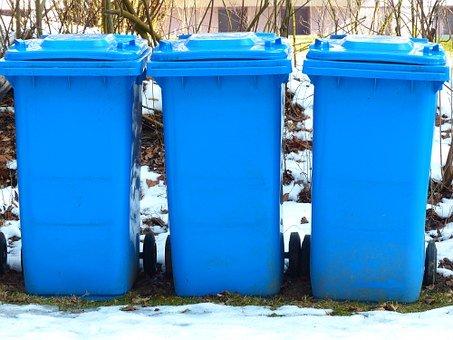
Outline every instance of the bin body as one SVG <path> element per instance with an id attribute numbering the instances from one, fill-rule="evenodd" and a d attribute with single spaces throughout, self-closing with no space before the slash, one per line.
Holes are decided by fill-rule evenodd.
<path id="1" fill-rule="evenodd" d="M 195 56 L 198 61 L 178 60 L 179 56 L 172 56 L 172 60 L 159 60 L 159 47 L 154 51 L 148 72 L 163 89 L 164 132 L 173 271 L 176 294 L 184 296 L 195 296 L 212 294 L 227 291 L 250 295 L 272 295 L 280 290 L 282 275 L 282 255 L 280 229 L 280 177 L 282 125 L 282 86 L 291 68 L 286 45 L 282 43 L 283 57 L 276 60 L 263 60 L 262 64 L 258 61 L 248 60 L 239 52 L 236 60 L 216 60 L 217 52 L 211 52 L 202 60 Z M 219 44 L 240 42 L 251 37 L 259 40 L 253 44 L 264 43 L 264 39 L 251 34 L 236 34 L 230 35 L 216 34 L 185 37 L 173 43 L 197 44 L 203 40 L 216 40 Z M 200 49 L 210 50 L 210 43 L 194 48 L 194 55 Z M 275 41 L 276 36 L 266 35 L 270 40 Z"/>
<path id="2" fill-rule="evenodd" d="M 54 46 L 40 56 L 28 56 L 25 49 L 21 60 L 9 59 L 8 52 L 0 64 L 0 73 L 5 74 L 14 86 L 17 144 L 18 170 L 23 269 L 26 291 L 33 294 L 46 295 L 73 295 L 91 298 L 107 298 L 124 294 L 131 288 L 138 269 L 139 233 L 140 223 L 139 198 L 139 141 L 141 129 L 141 98 L 140 81 L 143 77 L 147 51 L 142 42 L 130 51 L 129 60 L 110 60 L 108 55 L 87 57 L 79 49 L 81 43 L 93 42 L 92 48 L 106 40 L 111 41 L 108 46 L 123 41 L 135 41 L 135 37 L 127 36 L 52 36 L 38 41 L 45 51 L 45 39 L 66 40 L 71 46 L 61 58 L 78 59 L 73 61 L 54 60 L 62 48 Z M 39 61 L 27 58 L 46 58 Z"/>
<path id="3" fill-rule="evenodd" d="M 419 298 L 424 270 L 424 227 L 437 92 L 448 77 L 448 68 L 441 50 L 417 61 L 406 62 L 405 56 L 409 49 L 398 52 L 398 45 L 410 44 L 411 50 L 433 45 L 420 40 L 380 37 L 370 38 L 341 37 L 323 41 L 329 44 L 324 60 L 319 53 L 308 54 L 304 70 L 310 77 L 315 87 L 314 113 L 313 168 L 312 199 L 311 274 L 312 290 L 315 297 L 345 300 L 413 302 Z M 344 56 L 350 47 L 348 41 L 357 41 L 363 49 L 352 56 Z M 375 48 L 384 50 L 378 59 L 370 58 Z M 319 41 L 312 46 L 312 50 L 322 47 Z M 369 41 L 376 43 L 375 47 L 365 46 Z M 337 44 L 345 47 L 341 52 Z M 396 46 L 386 46 L 388 41 Z"/>

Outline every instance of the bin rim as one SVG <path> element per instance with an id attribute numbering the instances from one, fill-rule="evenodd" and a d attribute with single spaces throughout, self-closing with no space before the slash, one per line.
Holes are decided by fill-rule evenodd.
<path id="1" fill-rule="evenodd" d="M 181 62 L 192 61 L 236 60 L 269 60 L 286 59 L 290 53 L 291 49 L 287 39 L 278 36 L 274 33 L 262 32 L 224 32 L 222 33 L 206 33 L 181 35 L 175 40 L 161 40 L 157 46 L 153 49 L 153 54 L 151 60 L 154 62 L 162 62 L 177 61 Z"/>
<path id="2" fill-rule="evenodd" d="M 21 61 L 0 59 L 0 75 L 9 77 L 18 76 L 102 76 L 106 77 L 121 76 L 137 76 L 142 75 L 145 71 L 147 62 L 152 50 L 148 47 L 137 59 L 113 61 L 105 60 L 27 60 Z"/>
<path id="3" fill-rule="evenodd" d="M 330 61 L 339 61 L 380 63 L 412 64 L 413 65 L 442 65 L 446 63 L 446 58 L 444 49 L 440 44 L 431 42 L 424 38 L 413 38 L 407 37 L 378 35 L 374 36 L 360 35 L 334 35 L 329 38 L 318 38 L 311 44 L 307 55 L 307 59 L 312 59 Z"/>
<path id="4" fill-rule="evenodd" d="M 330 61 L 311 59 L 306 59 L 303 63 L 302 73 L 306 74 L 311 78 L 318 76 L 345 77 L 360 78 L 386 79 L 415 81 L 431 81 L 444 82 L 450 80 L 450 67 L 448 63 L 441 65 L 422 65 L 404 64 L 382 63 L 339 61 Z"/>
<path id="5" fill-rule="evenodd" d="M 148 45 L 145 40 L 134 35 L 122 34 L 52 34 L 45 35 L 38 39 L 27 39 L 29 40 L 16 39 L 12 45 L 6 50 L 4 58 L 9 61 L 63 61 L 67 60 L 76 61 L 119 61 L 134 60 L 139 58 L 148 49 Z"/>
<path id="6" fill-rule="evenodd" d="M 201 61 L 191 61 L 177 62 L 173 61 L 165 62 L 157 62 L 149 61 L 147 68 L 147 75 L 154 78 L 161 77 L 191 77 L 224 76 L 238 76 L 283 75 L 288 76 L 292 71 L 292 62 L 289 56 L 285 59 L 277 60 L 237 60 Z"/>

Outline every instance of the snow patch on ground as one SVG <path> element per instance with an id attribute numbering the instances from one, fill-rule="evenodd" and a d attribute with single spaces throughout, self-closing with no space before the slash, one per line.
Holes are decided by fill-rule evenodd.
<path id="1" fill-rule="evenodd" d="M 16 199 L 18 196 L 18 191 L 17 187 L 13 187 L 9 186 L 5 188 L 0 188 L 0 213 L 4 213 L 8 208 L 13 207 L 14 207 L 17 201 Z"/>
<path id="2" fill-rule="evenodd" d="M 383 311 L 361 313 L 349 317 L 339 316 L 329 316 L 329 310 L 285 306 L 275 309 L 254 306 L 236 307 L 206 303 L 192 305 L 147 307 L 127 312 L 118 307 L 104 307 L 82 313 L 64 313 L 52 308 L 33 305 L 22 306 L 8 305 L 0 305 L 0 328 L 2 332 L 2 339 L 13 338 L 49 338 L 81 339 L 95 337 L 99 339 L 141 338 L 145 334 L 154 339 L 174 339 L 183 337 L 187 339 L 224 339 L 252 337 L 265 339 L 280 338 L 289 338 L 330 339 L 334 338 L 347 339 L 355 338 L 380 339 L 387 337 L 394 338 L 396 333 L 400 337 L 432 337 L 434 328 L 436 336 L 448 338 L 451 334 L 451 323 L 453 319 L 453 307 L 446 307 L 421 313 L 405 314 Z"/>
<path id="3" fill-rule="evenodd" d="M 453 212 L 453 199 L 451 199 L 443 198 L 437 205 L 433 206 L 432 207 L 437 215 L 442 218 L 446 219 L 452 216 Z"/>
<path id="4" fill-rule="evenodd" d="M 438 230 L 432 230 L 428 233 L 432 238 L 436 237 L 438 240 L 443 241 L 447 240 L 453 237 L 453 223 L 449 223 L 442 228 Z M 440 233 L 440 237 L 439 235 Z"/>
<path id="5" fill-rule="evenodd" d="M 151 115 L 158 111 L 162 111 L 162 96 L 161 89 L 156 83 L 151 80 L 147 80 L 143 82 L 142 106 L 143 104 L 143 114 Z"/>
<path id="6" fill-rule="evenodd" d="M 446 123 L 434 128 L 431 163 L 431 178 L 435 181 L 440 182 L 442 179 L 442 166 L 445 165 L 451 142 L 451 123 Z M 439 96 L 439 106 L 443 119 L 452 119 L 453 103 L 452 97 L 453 93 L 450 89 L 453 88 L 451 80 L 448 86 L 444 86 Z"/>
<path id="7" fill-rule="evenodd" d="M 6 221 L 0 228 L 0 232 L 2 232 L 7 240 L 14 238 L 19 240 L 10 243 L 8 249 L 8 253 L 7 262 L 10 268 L 16 271 L 22 271 L 21 264 L 21 239 L 20 241 L 21 236 L 20 225 L 19 221 Z"/>
<path id="8" fill-rule="evenodd" d="M 17 170 L 17 160 L 12 160 L 8 162 L 7 161 L 6 167 L 11 170 Z"/>
<path id="9" fill-rule="evenodd" d="M 311 181 L 312 156 L 310 150 L 303 150 L 305 151 L 300 151 L 296 153 L 292 152 L 285 156 L 285 169 L 290 170 L 294 178 L 295 182 L 310 183 Z"/>
<path id="10" fill-rule="evenodd" d="M 140 203 L 142 221 L 147 218 L 156 217 L 160 217 L 166 224 L 168 221 L 168 206 L 167 199 L 166 186 L 162 180 L 159 180 L 160 174 L 149 170 L 149 167 L 145 166 L 141 166 L 141 181 L 142 197 Z M 159 182 L 155 185 L 149 187 L 147 181 Z"/>
<path id="11" fill-rule="evenodd" d="M 437 273 L 443 276 L 444 277 L 449 278 L 447 277 L 453 276 L 453 271 L 445 268 L 437 268 Z"/>
<path id="12" fill-rule="evenodd" d="M 436 243 L 438 259 L 439 261 L 445 258 L 447 258 L 451 260 L 453 260 L 453 239 L 449 239 L 444 241 Z"/>
<path id="13" fill-rule="evenodd" d="M 300 203 L 292 201 L 287 201 L 282 203 L 282 213 L 283 229 L 284 243 L 285 251 L 288 251 L 290 234 L 293 232 L 298 232 L 300 236 L 301 240 L 303 240 L 304 236 L 311 234 L 311 203 Z M 305 219 L 304 223 L 301 219 Z"/>

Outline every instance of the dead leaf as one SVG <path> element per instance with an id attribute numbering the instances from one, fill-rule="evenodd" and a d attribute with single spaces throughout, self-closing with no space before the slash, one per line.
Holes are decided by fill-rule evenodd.
<path id="1" fill-rule="evenodd" d="M 383 308 L 388 311 L 397 311 L 398 307 L 398 306 L 392 303 L 386 303 L 382 305 Z"/>
<path id="2" fill-rule="evenodd" d="M 363 312 L 363 308 L 362 308 L 358 306 L 350 306 L 348 309 L 350 312 L 357 313 Z"/>
<path id="3" fill-rule="evenodd" d="M 435 124 L 436 127 L 439 127 L 442 123 L 442 117 L 440 115 L 436 115 Z"/>
<path id="4" fill-rule="evenodd" d="M 425 301 L 425 303 L 430 304 L 432 304 L 436 301 L 434 299 L 430 298 L 426 298 Z"/>
<path id="5" fill-rule="evenodd" d="M 289 185 L 294 179 L 291 170 L 286 170 L 284 171 L 283 176 L 283 184 L 285 185 Z"/>
<path id="6" fill-rule="evenodd" d="M 135 305 L 143 305 L 147 303 L 150 299 L 150 297 L 137 297 L 132 299 L 132 303 Z"/>
<path id="7" fill-rule="evenodd" d="M 159 217 L 152 217 L 143 220 L 143 224 L 150 226 L 154 226 L 157 225 L 161 227 L 166 227 L 166 223 Z"/>
<path id="8" fill-rule="evenodd" d="M 148 188 L 150 188 L 156 186 L 159 182 L 158 180 L 154 181 L 154 180 L 147 179 L 146 181 Z"/>

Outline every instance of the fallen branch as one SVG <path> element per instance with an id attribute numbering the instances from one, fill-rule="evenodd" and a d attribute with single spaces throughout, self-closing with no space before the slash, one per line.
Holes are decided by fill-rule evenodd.
<path id="1" fill-rule="evenodd" d="M 152 117 L 148 115 L 144 115 L 142 116 L 145 121 L 152 124 L 157 125 L 159 127 L 163 127 L 163 124 L 160 122 L 156 120 Z"/>

